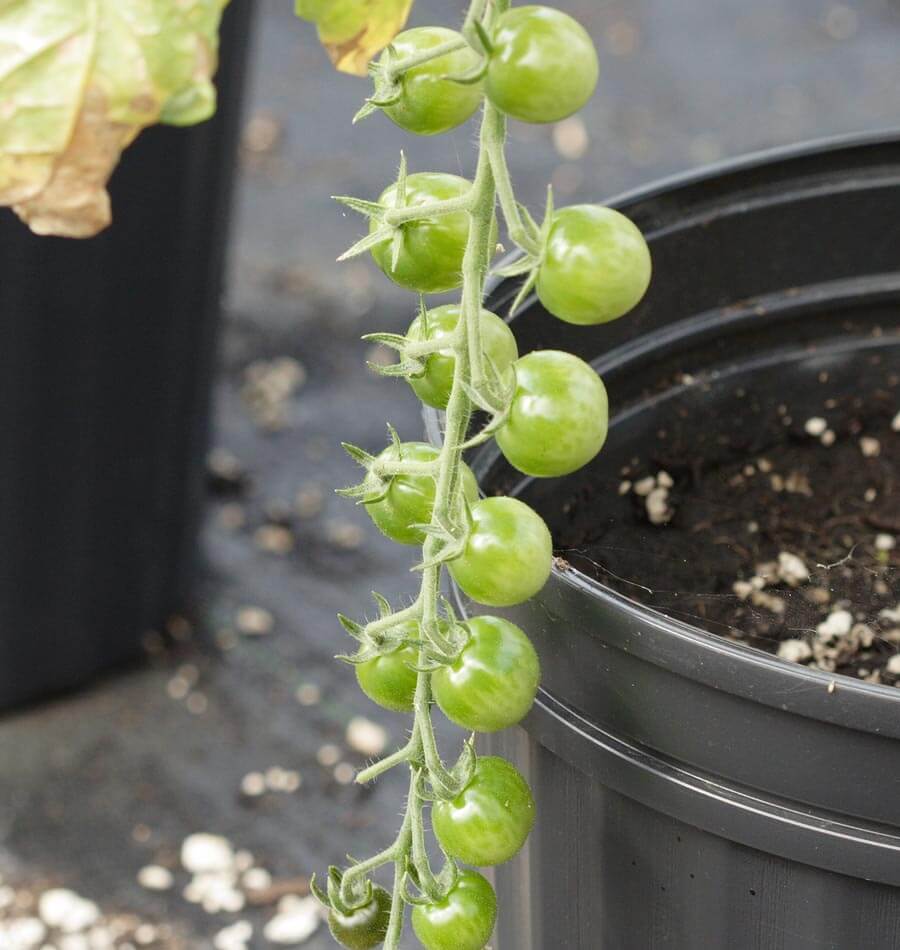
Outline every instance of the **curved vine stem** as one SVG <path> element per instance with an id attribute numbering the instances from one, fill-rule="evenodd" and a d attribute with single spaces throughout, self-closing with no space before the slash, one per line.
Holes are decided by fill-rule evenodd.
<path id="1" fill-rule="evenodd" d="M 491 110 L 484 118 L 494 126 L 489 136 L 482 135 L 483 147 L 487 153 L 496 185 L 500 205 L 507 224 L 510 239 L 523 250 L 534 256 L 540 255 L 540 243 L 536 236 L 526 225 L 518 204 L 515 199 L 505 154 L 506 122 L 505 116 L 497 110 Z"/>
<path id="2" fill-rule="evenodd" d="M 384 950 L 399 950 L 410 881 L 429 900 L 439 899 L 447 886 L 447 872 L 435 876 L 430 866 L 425 841 L 424 809 L 431 799 L 458 795 L 466 767 L 448 768 L 441 759 L 431 718 L 432 699 L 430 670 L 434 668 L 434 657 L 448 657 L 453 641 L 452 632 L 445 636 L 441 613 L 441 594 L 444 562 L 452 555 L 450 529 L 457 525 L 464 507 L 461 482 L 462 456 L 466 447 L 475 403 L 496 383 L 496 374 L 484 358 L 481 336 L 481 313 L 486 279 L 494 251 L 495 214 L 498 198 L 511 239 L 533 258 L 540 253 L 539 233 L 530 216 L 516 203 L 505 156 L 506 118 L 487 100 L 480 129 L 478 161 L 471 188 L 461 197 L 429 206 L 427 215 L 461 213 L 469 215 L 469 233 L 462 266 L 461 315 L 456 331 L 439 345 L 455 353 L 454 379 L 446 411 L 442 444 L 435 463 L 414 463 L 402 460 L 377 462 L 361 450 L 354 450 L 360 462 L 381 478 L 404 474 L 432 474 L 435 480 L 435 496 L 430 529 L 423 544 L 420 592 L 409 606 L 393 613 L 377 594 L 382 616 L 362 627 L 341 619 L 353 634 L 364 641 L 381 636 L 402 622 L 413 619 L 419 622 L 420 640 L 412 729 L 406 745 L 360 772 L 356 780 L 363 784 L 404 763 L 410 770 L 409 790 L 402 825 L 394 843 L 378 854 L 347 869 L 342 880 L 342 894 L 349 900 L 372 870 L 394 863 L 393 900 Z M 508 0 L 471 0 L 460 38 L 407 59 L 388 63 L 389 80 L 394 83 L 406 70 L 459 47 L 466 42 L 486 55 L 489 48 L 485 28 L 493 15 L 509 7 Z M 422 207 L 379 208 L 355 199 L 340 199 L 357 211 L 378 218 L 380 226 L 389 231 L 423 216 Z M 435 343 L 422 342 L 420 350 L 405 350 L 406 339 L 384 334 L 387 343 L 401 350 L 404 360 L 432 353 Z M 400 190 L 405 179 L 405 160 L 401 167 Z M 358 244 L 350 252 L 361 252 Z"/>
<path id="3" fill-rule="evenodd" d="M 455 52 L 467 45 L 463 38 L 455 38 L 404 58 L 389 63 L 385 70 L 389 79 L 394 80 L 411 69 L 440 57 Z"/>
<path id="4" fill-rule="evenodd" d="M 463 262 L 462 315 L 459 332 L 454 339 L 455 367 L 454 380 L 446 412 L 444 437 L 435 472 L 436 487 L 432 526 L 452 521 L 459 507 L 460 477 L 463 450 L 474 409 L 467 392 L 485 382 L 480 329 L 480 315 L 486 277 L 494 249 L 492 242 L 497 192 L 491 158 L 502 152 L 506 133 L 505 122 L 488 102 L 485 108 L 481 131 L 481 145 L 476 173 L 468 197 L 469 235 Z M 432 896 L 440 892 L 424 846 L 424 799 L 418 775 L 423 768 L 435 795 L 452 794 L 458 780 L 440 759 L 431 719 L 432 698 L 429 672 L 419 672 L 414 704 L 414 725 L 409 743 L 394 754 L 360 773 L 357 780 L 367 782 L 395 766 L 407 762 L 412 773 L 403 824 L 393 845 L 374 859 L 377 867 L 383 857 L 395 863 L 393 906 L 384 950 L 397 950 L 401 936 L 405 904 L 404 885 L 407 867 L 413 866 L 420 890 Z M 415 613 L 420 621 L 423 643 L 419 658 L 421 667 L 426 667 L 429 646 L 443 646 L 429 641 L 429 630 L 437 630 L 442 573 L 440 536 L 428 535 L 423 546 L 423 562 L 429 565 L 423 569 L 420 594 L 405 616 Z M 357 865 L 346 873 L 356 880 L 363 865 Z M 387 625 L 390 618 L 376 622 Z M 483 11 L 482 0 L 475 3 Z"/>

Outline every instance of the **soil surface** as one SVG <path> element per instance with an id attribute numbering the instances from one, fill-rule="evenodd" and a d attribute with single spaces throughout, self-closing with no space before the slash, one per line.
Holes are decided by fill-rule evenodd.
<path id="1" fill-rule="evenodd" d="M 744 418 L 734 432 L 720 438 L 714 457 L 700 455 L 690 429 L 664 431 L 646 460 L 623 468 L 619 494 L 626 503 L 627 515 L 598 521 L 595 481 L 582 485 L 562 504 L 566 525 L 557 529 L 556 544 L 572 565 L 632 598 L 713 632 L 800 663 L 878 683 L 900 686 L 900 416 L 890 381 L 864 401 L 857 396 L 827 400 L 827 415 L 795 418 L 784 404 L 757 421 L 750 445 Z"/>

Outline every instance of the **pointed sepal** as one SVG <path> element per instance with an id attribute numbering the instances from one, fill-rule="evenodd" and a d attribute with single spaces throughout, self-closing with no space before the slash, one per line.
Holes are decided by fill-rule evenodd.
<path id="1" fill-rule="evenodd" d="M 508 278 L 516 277 L 531 272 L 536 266 L 536 262 L 534 258 L 529 255 L 524 255 L 509 264 L 502 267 L 495 268 L 493 272 L 497 277 Z"/>
<path id="2" fill-rule="evenodd" d="M 342 447 L 353 460 L 368 470 L 375 460 L 375 456 L 359 447 L 347 442 L 341 442 Z"/>
<path id="3" fill-rule="evenodd" d="M 347 633 L 358 641 L 363 641 L 365 631 L 362 625 L 341 613 L 338 613 L 337 617 L 339 622 Z"/>
<path id="4" fill-rule="evenodd" d="M 359 213 L 368 218 L 380 219 L 384 215 L 385 209 L 380 203 L 358 198 L 351 196 L 332 196 L 332 199 L 345 206 Z"/>
<path id="5" fill-rule="evenodd" d="M 371 233 L 357 242 L 341 255 L 337 259 L 338 263 L 354 258 L 391 239 L 400 231 L 392 226 L 384 226 Z"/>

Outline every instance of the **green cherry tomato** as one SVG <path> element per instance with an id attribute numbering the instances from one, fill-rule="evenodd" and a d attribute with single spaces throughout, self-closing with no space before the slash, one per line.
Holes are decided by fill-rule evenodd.
<path id="1" fill-rule="evenodd" d="M 652 268 L 649 249 L 641 232 L 629 219 L 615 210 L 596 205 L 576 205 L 559 210 L 554 216 L 545 255 L 538 272 L 537 293 L 541 302 L 548 311 L 565 322 L 581 325 L 603 324 L 622 316 L 638 304 L 649 286 Z"/>
<path id="2" fill-rule="evenodd" d="M 498 757 L 478 758 L 473 779 L 455 799 L 435 802 L 432 811 L 432 821 L 435 834 L 442 848 L 448 855 L 469 864 L 484 867 L 499 865 L 514 856 L 524 844 L 535 823 L 535 805 L 529 786 L 513 765 Z"/>
<path id="3" fill-rule="evenodd" d="M 470 46 L 464 45 L 459 49 L 412 68 L 402 75 L 399 99 L 395 104 L 383 107 L 382 111 L 404 130 L 421 135 L 434 135 L 446 132 L 467 121 L 479 107 L 483 97 L 483 83 L 463 84 L 446 79 L 471 73 L 479 65 L 479 56 Z M 439 27 L 422 27 L 402 32 L 392 42 L 393 53 L 389 59 L 396 60 L 419 54 L 434 47 L 462 37 L 457 31 Z M 381 63 L 385 64 L 387 54 L 382 54 Z"/>
<path id="4" fill-rule="evenodd" d="M 532 644 L 521 629 L 505 619 L 480 615 L 463 624 L 469 635 L 468 642 L 454 662 L 435 671 L 431 678 L 433 695 L 440 708 L 451 721 L 469 731 L 494 732 L 507 728 L 519 722 L 530 709 L 535 697 L 540 677 L 539 660 Z"/>
<path id="5" fill-rule="evenodd" d="M 507 423 L 496 433 L 496 441 L 507 460 L 521 472 L 538 477 L 557 477 L 576 471 L 596 456 L 605 442 L 608 428 L 608 400 L 605 387 L 600 377 L 586 362 L 567 352 L 547 350 L 530 353 L 516 363 L 516 389 Z"/>
<path id="6" fill-rule="evenodd" d="M 372 901 L 348 915 L 339 914 L 333 909 L 329 912 L 328 921 L 331 934 L 338 944 L 348 950 L 369 950 L 382 944 L 387 933 L 392 901 L 390 894 L 382 887 L 373 887 Z"/>
<path id="7" fill-rule="evenodd" d="M 425 950 L 483 950 L 489 941 L 495 925 L 497 912 L 496 896 L 489 882 L 480 873 L 470 870 L 461 871 L 455 886 L 444 899 L 439 902 L 415 906 L 412 913 L 412 923 L 415 934 Z"/>
<path id="8" fill-rule="evenodd" d="M 418 665 L 418 648 L 408 644 L 391 653 L 372 658 L 356 665 L 356 675 L 360 688 L 373 701 L 384 708 L 394 711 L 408 713 L 413 710 L 415 692 L 417 684 L 417 671 L 411 667 Z M 419 633 L 418 625 L 413 621 L 408 621 L 395 631 L 396 635 L 407 637 L 412 640 L 418 639 Z"/>
<path id="9" fill-rule="evenodd" d="M 455 368 L 455 355 L 447 348 L 427 357 L 424 375 L 409 380 L 414 391 L 422 402 L 434 408 L 445 409 L 449 400 Z M 501 373 L 507 370 L 519 356 L 513 332 L 500 317 L 486 310 L 482 310 L 480 323 L 483 350 Z M 457 327 L 461 312 L 460 305 L 445 305 L 429 310 L 426 316 L 427 332 L 420 315 L 410 325 L 407 336 L 410 341 L 421 342 L 449 337 Z"/>
<path id="10" fill-rule="evenodd" d="M 425 533 L 414 525 L 430 524 L 436 489 L 434 477 L 430 475 L 398 475 L 392 478 L 385 495 L 382 499 L 366 504 L 367 511 L 378 528 L 388 537 L 398 543 L 412 545 L 422 545 L 425 539 Z M 378 457 L 382 460 L 395 461 L 400 459 L 413 462 L 432 462 L 438 458 L 439 450 L 426 443 L 402 443 L 398 452 L 396 445 L 390 445 Z M 468 467 L 463 465 L 462 472 L 463 492 L 471 505 L 478 500 L 478 488 L 474 475 Z"/>
<path id="11" fill-rule="evenodd" d="M 546 123 L 560 121 L 582 108 L 593 94 L 599 78 L 599 65 L 595 47 L 588 33 L 576 20 L 559 10 L 539 5 L 513 7 L 498 18 L 491 38 L 493 46 L 486 79 L 486 94 L 495 106 L 513 118 L 532 123 Z"/>
<path id="12" fill-rule="evenodd" d="M 401 226 L 402 243 L 396 267 L 392 267 L 393 251 L 393 238 L 388 238 L 371 249 L 373 259 L 390 279 L 404 288 L 422 293 L 439 293 L 456 289 L 462 284 L 462 266 L 469 230 L 468 213 L 460 212 L 409 222 Z M 418 173 L 407 176 L 405 207 L 422 207 L 435 202 L 463 197 L 471 186 L 466 179 L 448 173 Z M 382 193 L 379 201 L 387 208 L 397 208 L 397 186 L 395 182 Z M 374 232 L 381 225 L 373 218 L 370 224 L 370 232 Z"/>
<path id="13" fill-rule="evenodd" d="M 482 500 L 472 507 L 473 526 L 463 554 L 449 563 L 450 573 L 463 592 L 477 602 L 490 606 L 511 606 L 524 602 L 541 590 L 550 574 L 552 559 L 552 540 L 546 525 L 539 515 L 521 501 L 507 497 L 496 497 Z"/>

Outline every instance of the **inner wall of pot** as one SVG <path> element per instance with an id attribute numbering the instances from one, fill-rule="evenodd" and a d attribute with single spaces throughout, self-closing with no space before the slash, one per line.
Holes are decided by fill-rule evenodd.
<path id="1" fill-rule="evenodd" d="M 627 597 L 706 630 L 810 666 L 888 685 L 900 684 L 900 628 L 897 537 L 900 524 L 900 305 L 890 281 L 858 282 L 852 280 L 770 295 L 745 304 L 716 309 L 660 328 L 593 360 L 609 389 L 612 417 L 607 445 L 592 464 L 565 479 L 523 479 L 501 460 L 495 460 L 485 489 L 515 493 L 542 514 L 553 532 L 556 553 L 578 570 Z M 535 301 L 526 318 L 546 319 Z"/>
<path id="2" fill-rule="evenodd" d="M 592 362 L 608 385 L 612 416 L 608 442 L 595 463 L 566 479 L 534 482 L 511 470 L 490 446 L 471 459 L 486 492 L 516 492 L 543 514 L 554 533 L 558 553 L 575 568 L 618 593 L 712 633 L 825 670 L 893 687 L 897 679 L 900 620 L 900 504 L 897 493 L 900 348 L 900 139 L 889 133 L 752 157 L 656 185 L 614 203 L 640 227 L 650 247 L 655 273 L 645 299 L 628 316 L 599 327 L 579 327 L 554 319 L 532 297 L 511 321 L 521 350 L 562 349 Z M 509 279 L 494 287 L 487 306 L 505 314 L 518 288 Z"/>

